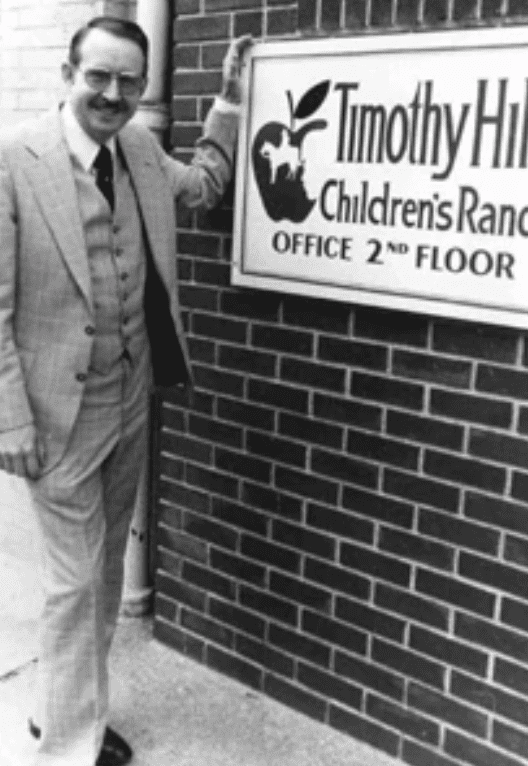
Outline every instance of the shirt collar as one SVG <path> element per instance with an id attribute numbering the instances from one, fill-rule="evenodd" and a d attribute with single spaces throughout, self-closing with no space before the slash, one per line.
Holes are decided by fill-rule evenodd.
<path id="1" fill-rule="evenodd" d="M 70 103 L 66 100 L 61 111 L 65 138 L 70 152 L 79 162 L 86 172 L 91 171 L 93 163 L 100 149 L 100 145 L 89 136 L 80 125 L 74 113 Z M 110 150 L 113 157 L 115 157 L 116 147 L 116 140 L 114 136 L 105 144 Z"/>

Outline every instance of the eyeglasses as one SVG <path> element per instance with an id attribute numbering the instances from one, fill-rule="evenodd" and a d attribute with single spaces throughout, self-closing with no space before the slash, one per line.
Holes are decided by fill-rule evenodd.
<path id="1" fill-rule="evenodd" d="M 138 95 L 143 89 L 145 81 L 144 77 L 125 73 L 117 73 L 102 69 L 93 68 L 84 70 L 78 67 L 84 77 L 85 82 L 91 89 L 100 93 L 105 92 L 115 78 L 118 89 L 121 95 L 130 97 Z"/>

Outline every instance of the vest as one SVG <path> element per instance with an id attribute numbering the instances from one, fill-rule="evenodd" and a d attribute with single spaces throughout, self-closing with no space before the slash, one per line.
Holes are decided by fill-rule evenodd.
<path id="1" fill-rule="evenodd" d="M 91 174 L 87 173 L 74 161 L 73 168 L 90 270 L 95 322 L 94 340 L 89 368 L 90 372 L 106 374 L 124 357 L 131 361 L 138 360 L 148 344 L 143 301 L 146 276 L 146 258 L 141 221 L 136 198 L 128 173 L 117 159 L 114 178 L 116 207 L 113 217 L 107 202 L 98 189 Z"/>

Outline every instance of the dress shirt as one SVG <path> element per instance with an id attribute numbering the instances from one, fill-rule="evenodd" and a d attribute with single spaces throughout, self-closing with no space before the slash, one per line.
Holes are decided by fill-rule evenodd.
<path id="1" fill-rule="evenodd" d="M 100 149 L 100 144 L 93 140 L 84 130 L 79 123 L 73 111 L 70 103 L 66 101 L 61 110 L 64 134 L 70 153 L 74 156 L 86 172 L 93 172 L 93 163 Z M 114 136 L 106 142 L 106 146 L 110 149 L 113 159 L 115 159 L 116 151 L 116 141 Z"/>

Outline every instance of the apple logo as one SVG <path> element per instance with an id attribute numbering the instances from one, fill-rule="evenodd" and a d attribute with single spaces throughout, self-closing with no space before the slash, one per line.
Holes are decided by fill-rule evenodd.
<path id="1" fill-rule="evenodd" d="M 287 96 L 290 112 L 290 127 L 278 122 L 268 122 L 260 128 L 253 142 L 252 151 L 252 162 L 256 181 L 264 207 L 269 217 L 274 221 L 287 219 L 295 223 L 303 222 L 312 210 L 316 200 L 308 198 L 303 181 L 306 160 L 302 154 L 302 143 L 309 132 L 326 128 L 327 120 L 312 120 L 296 130 L 296 120 L 303 120 L 309 117 L 321 106 L 329 91 L 330 81 L 326 80 L 310 88 L 301 98 L 295 108 L 291 92 L 287 90 Z"/>

